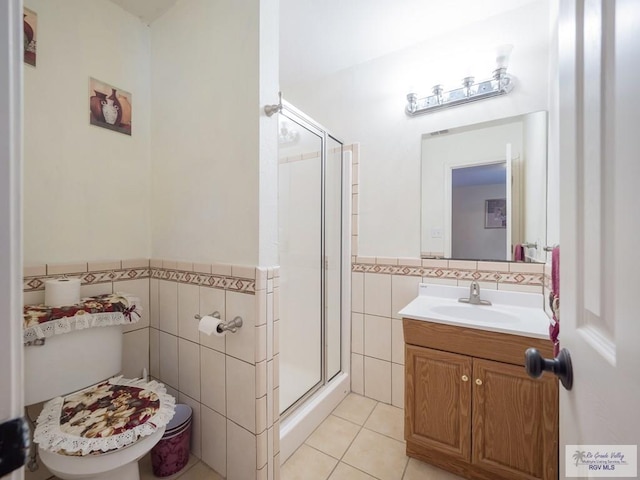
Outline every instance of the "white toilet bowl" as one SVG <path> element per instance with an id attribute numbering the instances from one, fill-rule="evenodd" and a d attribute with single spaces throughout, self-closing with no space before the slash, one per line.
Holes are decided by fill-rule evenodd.
<path id="1" fill-rule="evenodd" d="M 152 381 L 115 377 L 64 397 L 56 397 L 45 404 L 37 420 L 33 441 L 39 445 L 39 455 L 42 462 L 53 474 L 64 480 L 82 479 L 101 480 L 139 480 L 138 460 L 150 451 L 162 438 L 168 424 L 175 412 L 175 399 L 166 393 L 165 385 Z"/>
<path id="2" fill-rule="evenodd" d="M 167 393 L 165 386 L 154 380 L 126 379 L 121 376 L 109 378 L 122 370 L 123 324 L 131 323 L 133 316 L 126 317 L 121 311 L 103 314 L 83 313 L 78 321 L 77 316 L 53 319 L 55 328 L 45 329 L 40 322 L 30 328 L 38 328 L 32 334 L 47 341 L 25 345 L 25 390 L 28 405 L 45 402 L 37 421 L 33 436 L 34 443 L 38 444 L 40 460 L 56 476 L 65 480 L 79 479 L 108 480 L 139 480 L 138 460 L 146 454 L 161 440 L 167 425 L 174 415 L 175 399 Z M 121 305 L 139 314 L 139 300 L 126 294 L 114 294 L 108 298 L 93 297 L 89 303 Z M 96 305 L 88 305 L 89 310 Z"/>
<path id="3" fill-rule="evenodd" d="M 116 450 L 100 454 L 94 454 L 83 456 L 66 455 L 52 452 L 42 449 L 39 452 L 40 459 L 51 472 L 61 479 L 66 480 L 80 479 L 103 480 L 139 480 L 138 460 L 149 452 L 161 439 L 166 427 L 162 427 L 152 434 L 141 438 L 129 446 Z"/>

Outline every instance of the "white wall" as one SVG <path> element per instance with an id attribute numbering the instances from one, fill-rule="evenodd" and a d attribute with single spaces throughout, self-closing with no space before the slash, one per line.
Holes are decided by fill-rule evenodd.
<path id="1" fill-rule="evenodd" d="M 484 228 L 485 212 L 485 200 L 492 199 L 506 198 L 506 184 L 458 187 L 454 188 L 452 194 L 452 257 L 463 259 L 505 260 L 506 250 L 506 228 Z"/>
<path id="2" fill-rule="evenodd" d="M 151 25 L 152 157 L 152 257 L 196 261 L 216 261 L 239 264 L 257 264 L 259 259 L 259 198 L 260 152 L 259 51 L 260 13 L 258 0 L 239 2 L 235 1 L 183 0 Z M 276 143 L 275 126 L 272 141 Z"/>
<path id="3" fill-rule="evenodd" d="M 282 85 L 285 98 L 326 126 L 346 143 L 361 142 L 360 184 L 359 254 L 367 256 L 394 256 L 417 257 L 420 252 L 420 152 L 420 138 L 424 133 L 542 110 L 548 110 L 548 78 L 550 38 L 549 0 L 542 0 L 527 6 L 469 26 L 462 30 L 433 39 L 426 43 L 354 67 L 317 81 L 301 85 Z M 513 92 L 507 96 L 412 118 L 405 116 L 406 95 L 412 84 L 427 92 L 435 84 L 450 76 L 464 61 L 464 51 L 472 55 L 478 46 L 495 47 L 509 43 L 514 45 L 509 67 L 517 82 Z M 484 72 L 474 71 L 478 77 L 489 75 L 493 65 L 489 64 Z"/>
<path id="4" fill-rule="evenodd" d="M 38 37 L 37 68 L 24 65 L 24 264 L 148 257 L 150 253 L 149 228 L 150 196 L 149 127 L 149 30 L 139 20 L 107 0 L 80 1 L 76 0 L 26 0 L 24 5 L 38 13 Z M 132 137 L 89 124 L 89 76 L 133 93 Z"/>

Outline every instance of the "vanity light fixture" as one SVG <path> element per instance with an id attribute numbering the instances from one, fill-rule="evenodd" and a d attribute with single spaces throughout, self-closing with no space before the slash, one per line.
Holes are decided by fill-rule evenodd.
<path id="1" fill-rule="evenodd" d="M 407 104 L 404 112 L 409 116 L 413 116 L 492 97 L 508 94 L 513 88 L 514 81 L 511 76 L 507 74 L 507 61 L 512 46 L 502 47 L 503 52 L 498 54 L 496 61 L 497 67 L 490 78 L 476 82 L 474 76 L 465 77 L 462 81 L 462 87 L 445 91 L 442 84 L 435 85 L 432 89 L 432 95 L 419 98 L 417 93 L 411 92 L 407 94 Z"/>

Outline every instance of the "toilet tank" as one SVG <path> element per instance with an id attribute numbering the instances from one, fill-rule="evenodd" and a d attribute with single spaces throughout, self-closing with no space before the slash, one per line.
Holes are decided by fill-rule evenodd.
<path id="1" fill-rule="evenodd" d="M 43 346 L 24 346 L 25 375 L 25 405 L 31 405 L 83 389 L 117 374 L 121 371 L 123 342 L 122 325 L 95 327 L 75 331 L 46 338 Z"/>

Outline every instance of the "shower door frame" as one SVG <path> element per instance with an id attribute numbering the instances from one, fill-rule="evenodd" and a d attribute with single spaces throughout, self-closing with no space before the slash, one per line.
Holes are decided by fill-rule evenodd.
<path id="1" fill-rule="evenodd" d="M 320 257 L 321 261 L 321 310 L 320 314 L 321 324 L 320 340 L 321 344 L 321 370 L 320 381 L 279 414 L 281 421 L 288 417 L 334 379 L 342 375 L 349 378 L 350 360 L 349 352 L 344 348 L 350 344 L 350 334 L 349 307 L 345 306 L 345 300 L 351 297 L 346 292 L 350 292 L 350 269 L 345 268 L 350 264 L 349 253 L 351 249 L 350 243 L 351 235 L 344 235 L 349 232 L 350 224 L 347 220 L 351 218 L 350 203 L 351 168 L 345 157 L 344 142 L 332 134 L 323 126 L 285 100 L 281 100 L 282 109 L 278 112 L 288 119 L 300 125 L 321 139 L 321 179 L 321 217 L 320 221 L 321 239 Z M 341 174 L 340 185 L 340 210 L 341 214 L 340 223 L 340 296 L 339 300 L 340 308 L 340 370 L 328 379 L 327 330 L 328 321 L 326 311 L 327 302 L 326 235 L 326 196 L 327 144 L 330 140 L 339 143 L 341 148 L 340 161 Z"/>

